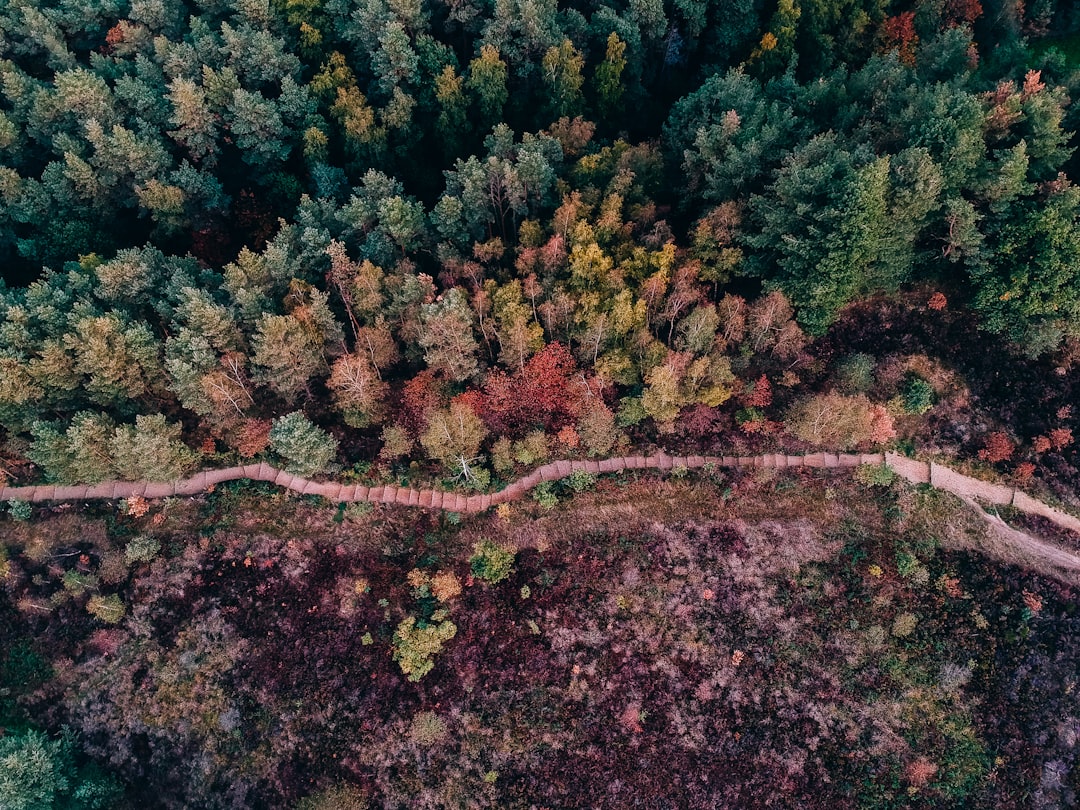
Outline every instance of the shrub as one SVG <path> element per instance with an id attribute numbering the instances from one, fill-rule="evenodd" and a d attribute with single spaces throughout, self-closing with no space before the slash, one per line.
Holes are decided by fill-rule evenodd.
<path id="1" fill-rule="evenodd" d="M 14 520 L 22 522 L 28 521 L 32 517 L 33 509 L 30 503 L 26 501 L 16 500 L 8 501 L 8 512 Z"/>
<path id="2" fill-rule="evenodd" d="M 919 560 L 911 554 L 905 551 L 898 551 L 896 554 L 896 561 L 898 574 L 904 578 L 908 578 L 915 574 L 920 567 Z"/>
<path id="3" fill-rule="evenodd" d="M 393 658 L 410 682 L 419 682 L 434 666 L 434 656 L 442 651 L 444 643 L 454 637 L 457 631 L 456 625 L 447 620 L 434 623 L 418 623 L 416 617 L 410 616 L 403 619 L 395 631 L 392 642 Z"/>
<path id="4" fill-rule="evenodd" d="M 89 599 L 86 608 L 89 613 L 107 624 L 118 624 L 124 617 L 127 610 L 117 594 L 112 594 L 107 596 L 95 595 Z"/>
<path id="5" fill-rule="evenodd" d="M 901 399 L 905 413 L 913 415 L 921 415 L 930 410 L 936 402 L 936 395 L 930 383 L 918 375 L 909 374 L 901 390 Z"/>
<path id="6" fill-rule="evenodd" d="M 427 747 L 438 743 L 446 736 L 447 728 L 443 720 L 433 711 L 423 711 L 413 717 L 409 730 L 409 737 L 415 743 L 421 746 Z"/>
<path id="7" fill-rule="evenodd" d="M 514 554 L 510 551 L 496 544 L 485 537 L 475 544 L 473 554 L 469 560 L 471 570 L 474 576 L 491 584 L 496 584 L 508 578 L 513 570 Z"/>
<path id="8" fill-rule="evenodd" d="M 544 482 L 533 488 L 533 499 L 545 509 L 553 509 L 558 503 L 558 499 L 551 482 Z"/>
<path id="9" fill-rule="evenodd" d="M 984 439 L 984 447 L 977 452 L 980 459 L 992 463 L 1010 460 L 1016 447 L 1004 432 L 992 432 Z"/>
<path id="10" fill-rule="evenodd" d="M 890 486 L 896 478 L 895 472 L 890 468 L 884 464 L 863 464 L 855 469 L 854 476 L 856 481 L 867 486 L 884 487 Z"/>
<path id="11" fill-rule="evenodd" d="M 369 806 L 366 794 L 361 790 L 350 785 L 334 785 L 302 799 L 296 806 L 296 810 L 366 810 Z"/>
<path id="12" fill-rule="evenodd" d="M 462 585 L 460 579 L 452 571 L 440 571 L 431 577 L 430 588 L 431 593 L 435 598 L 441 602 L 446 602 L 462 593 Z"/>
<path id="13" fill-rule="evenodd" d="M 296 411 L 274 420 L 269 436 L 271 450 L 288 461 L 285 468 L 293 474 L 308 477 L 326 470 L 336 456 L 338 441 L 311 422 L 302 412 Z"/>
<path id="14" fill-rule="evenodd" d="M 852 394 L 864 393 L 874 386 L 876 362 L 873 356 L 863 353 L 859 353 L 846 357 L 838 362 L 836 368 L 836 379 L 838 387 L 845 393 Z"/>
<path id="15" fill-rule="evenodd" d="M 565 482 L 568 487 L 575 492 L 580 493 L 592 489 L 595 484 L 596 479 L 594 475 L 584 470 L 575 470 L 566 478 Z"/>
<path id="16" fill-rule="evenodd" d="M 160 541 L 151 536 L 143 535 L 139 535 L 128 542 L 125 548 L 124 555 L 128 564 L 139 562 L 151 562 L 159 552 L 161 548 Z"/>
<path id="17" fill-rule="evenodd" d="M 911 635 L 914 631 L 918 623 L 918 619 L 916 615 L 908 611 L 897 616 L 893 623 L 891 631 L 892 635 L 898 638 L 903 638 Z"/>

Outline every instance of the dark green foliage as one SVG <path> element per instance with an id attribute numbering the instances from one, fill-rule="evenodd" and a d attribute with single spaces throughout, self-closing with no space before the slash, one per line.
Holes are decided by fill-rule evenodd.
<path id="1" fill-rule="evenodd" d="M 270 449 L 285 459 L 289 471 L 301 476 L 307 477 L 327 470 L 336 456 L 337 442 L 333 437 L 315 425 L 301 412 L 297 411 L 276 419 L 270 431 Z"/>
<path id="2" fill-rule="evenodd" d="M 850 394 L 866 393 L 874 384 L 875 380 L 874 375 L 876 362 L 873 356 L 867 354 L 859 353 L 844 358 L 836 364 L 836 380 L 843 393 Z"/>
<path id="3" fill-rule="evenodd" d="M 931 409 L 937 400 L 936 395 L 930 383 L 917 375 L 911 374 L 906 379 L 901 390 L 901 395 L 904 411 L 909 414 L 920 415 Z"/>

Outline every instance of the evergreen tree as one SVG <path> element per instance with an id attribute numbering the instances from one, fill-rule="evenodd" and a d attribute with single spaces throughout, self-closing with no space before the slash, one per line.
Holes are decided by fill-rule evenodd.
<path id="1" fill-rule="evenodd" d="M 289 472 L 305 477 L 309 477 L 327 471 L 336 456 L 338 444 L 336 439 L 315 425 L 302 412 L 296 411 L 274 420 L 270 433 L 270 450 L 287 460 L 286 468 Z"/>

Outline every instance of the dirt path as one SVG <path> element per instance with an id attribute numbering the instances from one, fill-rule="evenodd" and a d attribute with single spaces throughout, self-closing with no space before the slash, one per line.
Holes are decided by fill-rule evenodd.
<path id="1" fill-rule="evenodd" d="M 540 467 L 496 493 L 468 496 L 437 490 L 421 490 L 387 485 L 371 487 L 361 485 L 311 481 L 264 463 L 198 472 L 190 478 L 172 482 L 132 482 L 110 481 L 93 485 L 8 487 L 0 488 L 0 500 L 20 500 L 33 502 L 144 497 L 149 499 L 197 494 L 226 481 L 248 479 L 273 483 L 301 494 L 322 496 L 334 502 L 368 502 L 432 508 L 462 513 L 481 513 L 493 506 L 518 499 L 540 483 L 563 479 L 578 471 L 594 474 L 611 473 L 629 469 L 654 469 L 664 471 L 701 468 L 709 466 L 735 468 L 853 468 L 863 464 L 885 465 L 910 482 L 929 485 L 955 494 L 984 516 L 993 534 L 1014 557 L 1027 555 L 1057 569 L 1080 574 L 1080 556 L 1006 525 L 999 516 L 988 514 L 979 504 L 1006 505 L 1047 518 L 1062 527 L 1080 534 L 1080 519 L 1033 498 L 1015 488 L 981 481 L 958 473 L 943 465 L 914 460 L 894 453 L 872 454 L 846 454 L 818 453 L 803 455 L 768 454 L 756 456 L 672 456 L 661 453 L 649 456 L 628 456 L 597 460 L 559 460 Z"/>
<path id="2" fill-rule="evenodd" d="M 974 498 L 962 497 L 961 499 L 986 521 L 990 536 L 985 544 L 979 545 L 978 550 L 1005 562 L 1036 570 L 1047 575 L 1060 577 L 1076 584 L 1080 579 L 1080 556 L 1037 537 L 1008 525 L 1000 516 L 987 512 Z"/>

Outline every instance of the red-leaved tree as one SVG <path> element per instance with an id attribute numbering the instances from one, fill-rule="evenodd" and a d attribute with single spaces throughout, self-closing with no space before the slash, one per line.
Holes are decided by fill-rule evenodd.
<path id="1" fill-rule="evenodd" d="M 574 379 L 576 364 L 569 350 L 555 341 L 527 360 L 522 370 L 511 375 L 500 369 L 490 372 L 484 384 L 481 415 L 493 433 L 510 436 L 519 436 L 532 429 L 557 430 L 572 421 L 580 409 L 580 399 L 584 389 Z"/>

